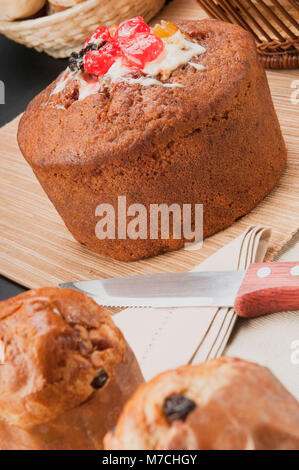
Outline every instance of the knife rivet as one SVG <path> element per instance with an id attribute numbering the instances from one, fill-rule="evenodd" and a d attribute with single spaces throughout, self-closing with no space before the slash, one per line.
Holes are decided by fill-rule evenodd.
<path id="1" fill-rule="evenodd" d="M 257 276 L 261 278 L 265 278 L 266 277 L 271 273 L 271 269 L 268 267 L 262 267 L 264 268 L 260 268 L 257 273 Z"/>
<path id="2" fill-rule="evenodd" d="M 299 265 L 294 266 L 290 271 L 290 274 L 293 276 L 298 276 L 299 274 Z"/>

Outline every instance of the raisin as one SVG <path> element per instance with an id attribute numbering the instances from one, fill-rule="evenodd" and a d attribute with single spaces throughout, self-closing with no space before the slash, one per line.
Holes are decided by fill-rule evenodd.
<path id="1" fill-rule="evenodd" d="M 184 421 L 192 410 L 193 411 L 197 404 L 188 398 L 181 394 L 173 394 L 166 398 L 163 405 L 163 413 L 169 423 L 171 423 L 176 420 L 180 420 Z"/>
<path id="2" fill-rule="evenodd" d="M 92 381 L 90 385 L 95 389 L 99 389 L 103 387 L 105 384 L 109 376 L 108 375 L 104 369 L 101 369 L 98 374 Z"/>
<path id="3" fill-rule="evenodd" d="M 69 60 L 69 67 L 72 72 L 74 72 L 80 69 L 79 63 L 81 59 L 79 55 L 79 53 L 74 52 L 70 55 Z M 83 65 L 83 61 L 82 59 L 82 63 Z"/>
<path id="4" fill-rule="evenodd" d="M 92 44 L 89 44 L 78 53 L 77 52 L 73 52 L 70 57 L 69 60 L 69 67 L 72 72 L 75 72 L 79 70 L 83 67 L 84 63 L 84 58 L 87 53 L 92 50 L 97 50 L 98 46 L 96 44 L 90 43 Z"/>
<path id="5" fill-rule="evenodd" d="M 84 57 L 86 53 L 92 50 L 98 50 L 99 46 L 95 44 L 91 43 L 90 43 L 79 52 L 80 57 Z M 106 42 L 104 41 L 101 45 L 100 47 L 102 47 Z"/>

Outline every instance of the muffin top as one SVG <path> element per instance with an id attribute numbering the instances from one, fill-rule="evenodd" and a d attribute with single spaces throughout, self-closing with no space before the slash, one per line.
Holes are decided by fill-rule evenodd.
<path id="1" fill-rule="evenodd" d="M 121 333 L 105 310 L 84 294 L 75 290 L 46 287 L 26 292 L 4 301 L 0 302 L 0 342 L 4 364 L 0 366 L 0 419 L 17 426 L 27 428 L 48 421 L 86 401 L 95 393 L 100 393 L 114 373 L 115 366 L 122 361 L 126 348 L 126 343 Z"/>
<path id="2" fill-rule="evenodd" d="M 208 125 L 213 124 L 213 119 L 227 119 L 228 114 L 238 103 L 239 95 L 246 92 L 251 80 L 256 80 L 263 71 L 258 63 L 254 40 L 250 34 L 238 26 L 209 19 L 200 21 L 181 21 L 176 24 L 187 41 L 201 46 L 199 55 L 195 55 L 190 62 L 180 65 L 165 79 L 160 74 L 154 77 L 159 82 L 144 86 L 139 80 L 143 75 L 132 75 L 129 80 L 107 81 L 105 77 L 99 77 L 97 93 L 81 93 L 77 74 L 73 75 L 65 81 L 65 71 L 30 103 L 20 122 L 18 139 L 21 151 L 33 168 L 64 169 L 71 165 L 73 169 L 78 167 L 78 173 L 84 171 L 93 171 L 110 160 L 125 163 L 130 159 L 137 159 L 140 153 L 151 156 L 157 147 L 167 146 L 172 140 L 189 134 L 198 128 L 198 122 Z M 151 62 L 147 71 L 151 73 Z"/>
<path id="3" fill-rule="evenodd" d="M 227 358 L 220 358 L 193 366 L 188 365 L 175 370 L 160 374 L 148 383 L 141 386 L 125 407 L 114 432 L 109 433 L 105 439 L 106 449 L 151 449 L 168 450 L 174 449 L 189 450 L 195 449 L 204 450 L 235 449 L 299 449 L 299 404 L 295 399 L 266 368 L 239 359 Z"/>

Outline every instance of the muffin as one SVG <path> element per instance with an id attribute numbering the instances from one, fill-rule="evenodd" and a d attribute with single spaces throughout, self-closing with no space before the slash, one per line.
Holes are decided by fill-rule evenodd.
<path id="1" fill-rule="evenodd" d="M 0 368 L 0 449 L 5 450 L 27 449 L 32 450 L 52 450 L 103 449 L 103 436 L 115 424 L 124 404 L 142 382 L 143 378 L 136 360 L 120 331 L 114 324 L 108 313 L 91 299 L 80 292 L 69 289 L 45 288 L 32 290 L 0 303 L 0 343 L 4 352 L 4 364 Z"/>
<path id="2" fill-rule="evenodd" d="M 141 204 L 145 207 L 148 218 L 152 205 L 175 204 L 181 209 L 188 203 L 192 209 L 191 229 L 195 228 L 195 204 L 203 204 L 203 236 L 207 237 L 229 226 L 253 209 L 278 183 L 286 162 L 286 150 L 272 101 L 265 73 L 259 62 L 253 37 L 240 27 L 214 20 L 182 21 L 175 25 L 163 24 L 148 32 L 146 24 L 134 19 L 118 28 L 100 28 L 85 43 L 81 52 L 71 56 L 69 68 L 31 102 L 20 122 L 18 136 L 20 149 L 47 194 L 75 239 L 95 252 L 125 261 L 137 260 L 184 247 L 188 236 L 175 237 L 174 224 L 170 219 L 169 235 L 163 238 L 160 224 L 156 237 L 151 237 L 148 228 L 144 238 L 138 235 L 134 238 L 119 233 L 119 196 L 126 196 L 126 205 Z M 99 235 L 96 230 L 102 214 L 97 208 L 108 204 L 116 214 L 112 233 Z M 131 218 L 124 220 L 128 227 Z"/>
<path id="3" fill-rule="evenodd" d="M 105 437 L 105 448 L 111 450 L 119 449 L 174 450 L 274 450 L 299 449 L 299 404 L 296 400 L 266 368 L 239 359 L 221 358 L 194 366 L 189 365 L 175 370 L 160 374 L 148 383 L 140 387 L 126 405 L 115 429 Z"/>

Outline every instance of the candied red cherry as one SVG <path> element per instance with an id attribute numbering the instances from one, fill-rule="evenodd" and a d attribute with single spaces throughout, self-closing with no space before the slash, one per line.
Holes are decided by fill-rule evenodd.
<path id="1" fill-rule="evenodd" d="M 125 66 L 132 68 L 143 69 L 147 62 L 150 62 L 156 59 L 162 52 L 164 48 L 164 44 L 162 40 L 158 37 L 152 34 L 138 34 L 133 38 L 129 41 L 126 41 L 125 44 L 120 43 L 120 47 L 122 54 L 122 61 Z"/>
<path id="2" fill-rule="evenodd" d="M 121 22 L 119 26 L 115 36 L 116 40 L 122 41 L 133 38 L 134 37 L 138 34 L 143 33 L 148 33 L 148 35 L 151 31 L 150 28 L 144 21 L 142 17 L 135 17 L 135 18 Z"/>
<path id="3" fill-rule="evenodd" d="M 91 74 L 98 76 L 103 76 L 108 71 L 115 61 L 119 54 L 119 50 L 116 44 L 112 43 L 107 43 L 98 50 L 93 50 L 89 52 L 85 55 L 84 62 L 84 67 L 85 71 Z"/>
<path id="4" fill-rule="evenodd" d="M 98 44 L 102 41 L 111 41 L 112 39 L 108 28 L 106 27 L 98 27 L 86 40 L 83 45 L 83 49 L 84 48 L 90 43 Z"/>

